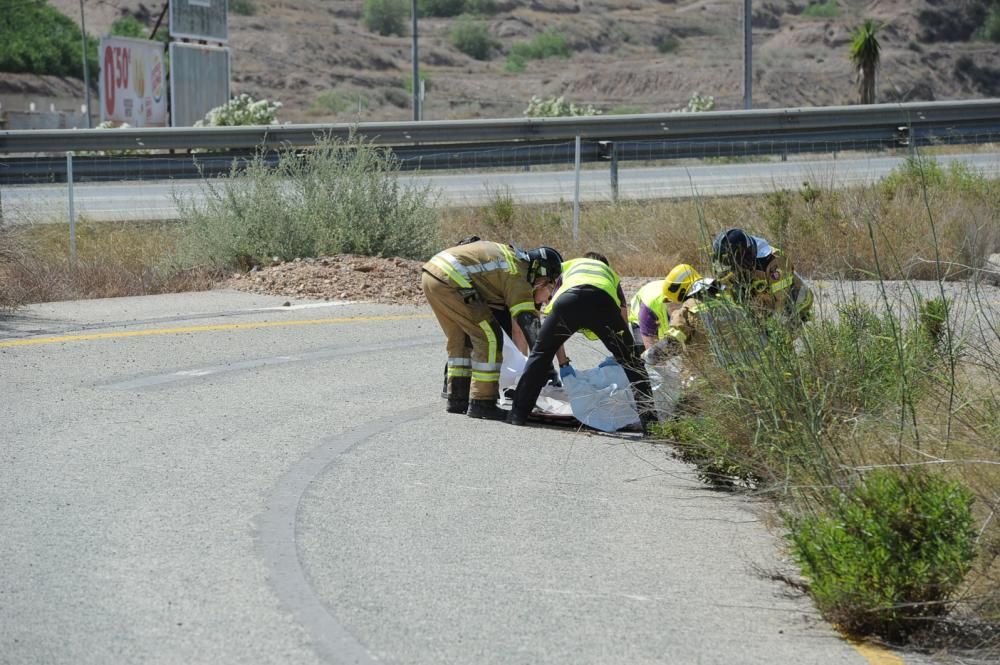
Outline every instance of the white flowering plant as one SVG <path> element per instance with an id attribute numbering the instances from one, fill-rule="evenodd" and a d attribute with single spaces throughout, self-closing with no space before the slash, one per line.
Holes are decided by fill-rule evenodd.
<path id="1" fill-rule="evenodd" d="M 542 99 L 537 96 L 533 96 L 523 114 L 528 117 L 568 117 L 601 115 L 601 111 L 590 105 L 584 106 L 579 106 L 567 101 L 561 96 L 556 98 Z"/>
<path id="2" fill-rule="evenodd" d="M 226 104 L 215 108 L 208 112 L 204 119 L 195 123 L 196 127 L 219 126 L 245 126 L 278 124 L 277 113 L 282 104 L 264 99 L 256 100 L 250 95 L 244 93 L 232 99 Z"/>
<path id="3" fill-rule="evenodd" d="M 714 110 L 715 106 L 715 101 L 713 96 L 703 96 L 698 92 L 694 92 L 686 106 L 673 111 L 676 112 L 705 112 Z"/>

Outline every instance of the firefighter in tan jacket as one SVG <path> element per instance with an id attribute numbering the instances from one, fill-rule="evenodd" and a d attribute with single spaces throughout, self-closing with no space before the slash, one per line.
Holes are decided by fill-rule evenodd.
<path id="1" fill-rule="evenodd" d="M 713 241 L 712 254 L 715 270 L 721 284 L 725 286 L 730 297 L 735 301 L 745 306 L 755 315 L 778 315 L 794 330 L 810 319 L 813 300 L 812 292 L 795 271 L 792 261 L 780 249 L 772 247 L 764 238 L 750 235 L 737 227 L 719 233 Z"/>
<path id="2" fill-rule="evenodd" d="M 447 249 L 437 254 L 423 266 L 422 289 L 447 338 L 448 413 L 465 413 L 474 418 L 503 419 L 507 413 L 497 406 L 503 345 L 501 329 L 490 309 L 506 308 L 522 330 L 529 348 L 534 344 L 540 324 L 535 302 L 547 300 L 548 293 L 537 293 L 550 288 L 561 271 L 562 257 L 554 249 L 544 247 L 523 251 L 501 243 L 478 241 Z"/>

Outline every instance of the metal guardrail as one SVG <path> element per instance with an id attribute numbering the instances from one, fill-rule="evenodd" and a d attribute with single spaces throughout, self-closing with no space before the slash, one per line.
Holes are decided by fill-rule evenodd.
<path id="1" fill-rule="evenodd" d="M 487 168 L 573 162 L 575 137 L 581 137 L 581 162 L 667 159 L 683 157 L 739 156 L 979 142 L 1000 139 L 1000 99 L 969 101 L 611 116 L 310 125 L 196 128 L 134 128 L 107 130 L 0 131 L 0 184 L 65 181 L 65 152 L 143 150 L 210 150 L 199 154 L 148 154 L 123 157 L 74 157 L 74 172 L 77 179 L 108 180 L 159 177 L 179 178 L 217 175 L 243 163 L 257 151 L 272 160 L 277 149 L 308 147 L 324 136 L 346 139 L 355 134 L 392 150 L 404 169 Z"/>

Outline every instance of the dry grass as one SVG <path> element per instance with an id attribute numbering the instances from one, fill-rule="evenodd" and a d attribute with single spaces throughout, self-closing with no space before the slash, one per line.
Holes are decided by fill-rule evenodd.
<path id="1" fill-rule="evenodd" d="M 832 191 L 807 185 L 796 191 L 781 190 L 764 196 L 741 196 L 696 200 L 656 200 L 582 205 L 577 243 L 572 240 L 573 205 L 567 202 L 526 206 L 516 205 L 504 191 L 493 192 L 490 205 L 445 210 L 441 216 L 441 234 L 446 243 L 473 234 L 526 247 L 540 244 L 551 245 L 571 257 L 593 248 L 606 254 L 623 275 L 660 276 L 681 261 L 707 269 L 707 249 L 715 232 L 736 225 L 763 236 L 788 253 L 801 273 L 811 277 L 868 278 L 879 272 L 887 279 L 935 279 L 940 259 L 948 278 L 967 276 L 969 268 L 981 266 L 986 254 L 1000 250 L 1000 184 L 979 178 L 949 177 L 929 187 L 927 201 L 914 172 L 903 177 L 872 188 Z"/>
<path id="2" fill-rule="evenodd" d="M 35 302 L 127 296 L 210 289 L 216 276 L 202 272 L 175 272 L 161 268 L 162 262 L 178 241 L 182 228 L 175 223 L 92 223 L 84 220 L 77 224 L 77 258 L 75 267 L 70 264 L 68 224 L 46 224 L 0 229 L 0 305 L 8 309 Z"/>

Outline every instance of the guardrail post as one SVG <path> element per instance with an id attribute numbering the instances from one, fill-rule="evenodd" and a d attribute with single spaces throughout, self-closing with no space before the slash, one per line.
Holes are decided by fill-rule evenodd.
<path id="1" fill-rule="evenodd" d="M 69 225 L 69 257 L 71 269 L 75 269 L 76 263 L 76 221 L 74 201 L 73 174 L 73 152 L 69 150 L 66 154 L 67 168 L 67 187 L 68 203 Z"/>
<path id="2" fill-rule="evenodd" d="M 617 204 L 619 199 L 619 180 L 617 143 L 611 142 L 610 181 L 612 201 Z"/>
<path id="3" fill-rule="evenodd" d="M 580 194 L 581 149 L 581 138 L 578 134 L 575 138 L 575 180 L 574 203 L 573 218 L 572 237 L 574 242 L 578 241 L 579 235 Z"/>

